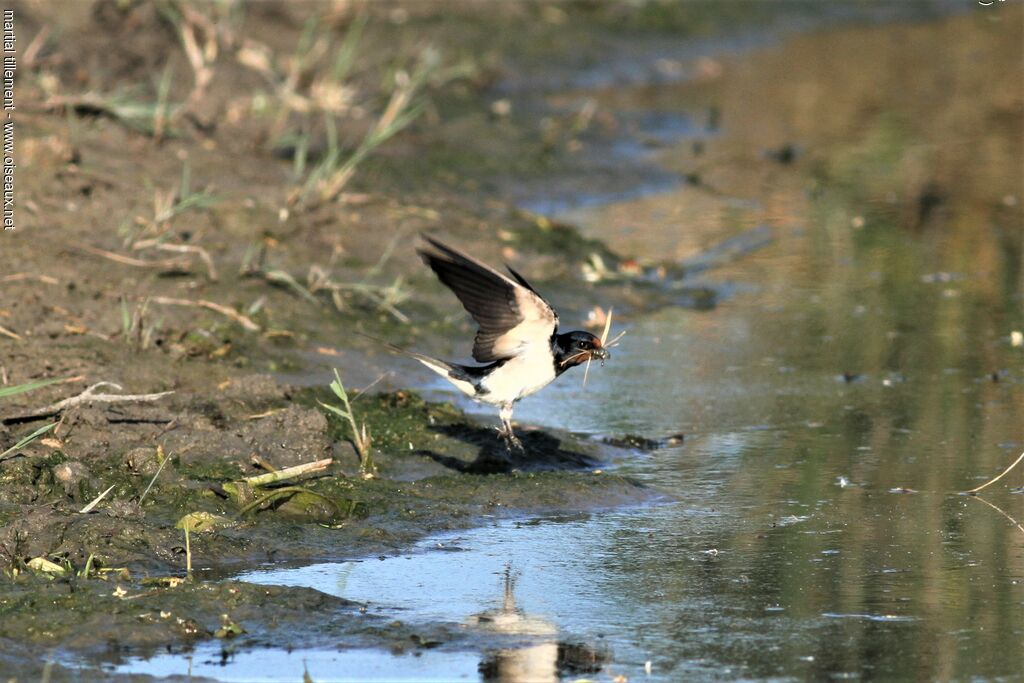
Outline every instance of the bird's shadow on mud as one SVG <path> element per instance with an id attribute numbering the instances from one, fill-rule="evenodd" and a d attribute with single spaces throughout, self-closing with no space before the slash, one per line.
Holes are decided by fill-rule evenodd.
<path id="1" fill-rule="evenodd" d="M 430 450 L 422 450 L 418 453 L 429 458 L 448 468 L 470 474 L 498 474 L 516 471 L 548 471 L 590 469 L 598 466 L 599 461 L 583 452 L 563 449 L 561 439 L 541 430 L 516 431 L 523 445 L 523 451 L 509 450 L 494 428 L 480 427 L 463 424 L 436 425 L 433 429 L 449 437 L 463 442 L 478 449 L 476 458 L 470 461 Z"/>

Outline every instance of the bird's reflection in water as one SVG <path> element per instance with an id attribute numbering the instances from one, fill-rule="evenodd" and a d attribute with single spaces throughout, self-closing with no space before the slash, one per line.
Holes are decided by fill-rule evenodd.
<path id="1" fill-rule="evenodd" d="M 607 652 L 583 644 L 558 641 L 558 627 L 541 617 L 529 615 L 517 607 L 514 594 L 515 576 L 509 564 L 504 570 L 502 606 L 470 616 L 469 623 L 495 635 L 519 637 L 529 644 L 486 650 L 478 669 L 484 681 L 507 683 L 558 683 L 564 675 L 599 672 L 608 658 Z"/>

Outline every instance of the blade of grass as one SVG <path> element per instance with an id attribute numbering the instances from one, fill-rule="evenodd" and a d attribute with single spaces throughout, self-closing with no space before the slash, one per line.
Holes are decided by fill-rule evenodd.
<path id="1" fill-rule="evenodd" d="M 354 61 L 356 50 L 364 29 L 368 22 L 368 13 L 360 15 L 353 21 L 337 51 L 330 77 L 336 82 L 342 81 L 348 74 Z"/>
<path id="2" fill-rule="evenodd" d="M 21 393 L 30 391 L 64 381 L 63 379 L 56 378 L 52 379 L 42 380 L 37 381 L 0 389 L 0 398 L 3 398 Z"/>
<path id="3" fill-rule="evenodd" d="M 156 480 L 162 471 L 167 462 L 171 459 L 169 456 L 163 454 L 163 450 L 161 446 L 157 446 L 158 455 L 163 455 L 163 458 L 160 463 L 158 469 L 152 478 L 139 500 L 139 505 L 141 506 L 145 498 L 153 486 Z"/>
<path id="4" fill-rule="evenodd" d="M 994 478 L 979 486 L 967 491 L 960 492 L 961 494 L 968 495 L 974 495 L 979 491 L 998 481 L 1016 467 L 1024 458 L 1024 452 L 1022 452 L 1020 456 L 1009 466 L 1004 471 Z"/>
<path id="5" fill-rule="evenodd" d="M 91 512 L 107 495 L 114 487 L 116 485 L 112 485 L 97 496 L 88 504 L 80 510 L 80 514 L 87 514 Z"/>
<path id="6" fill-rule="evenodd" d="M 360 470 L 365 477 L 372 477 L 376 469 L 372 461 L 371 452 L 371 437 L 365 424 L 358 426 L 348 396 L 337 369 L 334 369 L 335 380 L 331 382 L 329 386 L 335 395 L 341 400 L 343 407 L 334 406 L 318 401 L 321 406 L 337 415 L 348 422 L 352 432 L 352 441 L 360 460 Z"/>
<path id="7" fill-rule="evenodd" d="M 50 431 L 56 427 L 58 423 L 54 422 L 39 428 L 31 434 L 25 437 L 11 447 L 0 454 L 0 462 L 15 454 L 19 451 L 44 434 Z"/>

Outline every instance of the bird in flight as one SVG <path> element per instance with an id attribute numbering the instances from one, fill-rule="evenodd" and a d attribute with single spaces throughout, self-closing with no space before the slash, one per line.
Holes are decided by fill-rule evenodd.
<path id="1" fill-rule="evenodd" d="M 418 353 L 395 348 L 417 360 L 474 400 L 499 407 L 501 427 L 498 431 L 509 449 L 523 450 L 521 442 L 514 434 L 511 421 L 515 403 L 524 397 L 537 392 L 570 368 L 596 359 L 603 361 L 611 357 L 603 340 L 586 331 L 558 332 L 558 316 L 548 302 L 520 275 L 508 266 L 510 277 L 461 252 L 425 235 L 429 247 L 418 250 L 425 262 L 445 285 L 450 288 L 479 326 L 472 352 L 474 360 L 484 365 L 471 366 L 452 363 Z"/>

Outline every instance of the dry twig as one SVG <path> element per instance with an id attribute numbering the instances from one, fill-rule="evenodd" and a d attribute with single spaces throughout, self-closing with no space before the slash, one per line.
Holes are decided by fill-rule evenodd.
<path id="1" fill-rule="evenodd" d="M 177 258 L 158 261 L 147 261 L 133 258 L 80 243 L 73 243 L 72 246 L 87 253 L 102 257 L 126 265 L 136 267 L 177 268 L 187 267 L 190 263 L 190 259 Z"/>
<path id="2" fill-rule="evenodd" d="M 207 267 L 208 273 L 208 278 L 212 281 L 217 281 L 219 278 L 212 258 L 207 250 L 201 247 L 194 245 L 184 245 L 160 243 L 155 239 L 150 239 L 135 243 L 132 247 L 133 250 L 140 250 L 148 248 L 153 248 L 164 251 L 186 254 L 197 254 Z"/>
<path id="3" fill-rule="evenodd" d="M 206 91 L 214 75 L 213 65 L 218 57 L 218 44 L 216 28 L 207 16 L 186 5 L 182 7 L 183 15 L 180 29 L 183 48 L 194 75 L 194 85 L 183 106 L 178 111 L 179 116 L 187 111 L 191 111 L 205 97 Z M 203 39 L 202 47 L 197 36 L 197 28 Z"/>
<path id="4" fill-rule="evenodd" d="M 122 387 L 114 382 L 100 381 L 87 388 L 79 394 L 57 402 L 46 407 L 37 410 L 23 417 L 43 417 L 57 414 L 75 406 L 92 403 L 152 402 L 174 393 L 174 390 L 149 394 L 106 394 L 96 393 L 100 388 L 108 387 L 121 391 Z"/>
<path id="5" fill-rule="evenodd" d="M 44 25 L 29 44 L 25 51 L 23 56 L 20 61 L 22 66 L 28 69 L 33 69 L 36 64 L 38 56 L 44 46 L 50 35 L 51 29 L 49 25 Z"/>
<path id="6" fill-rule="evenodd" d="M 150 300 L 154 303 L 166 305 L 175 305 L 205 308 L 214 311 L 230 318 L 241 325 L 245 329 L 251 331 L 259 331 L 261 328 L 247 316 L 241 314 L 229 307 L 205 300 L 192 300 L 168 297 L 155 297 Z"/>
<path id="7" fill-rule="evenodd" d="M 20 273 L 16 273 L 0 278 L 0 282 L 13 282 L 25 280 L 37 281 L 42 283 L 54 285 L 59 284 L 59 280 L 53 277 L 45 275 L 22 272 Z"/>
<path id="8" fill-rule="evenodd" d="M 165 466 L 170 459 L 170 457 L 163 452 L 162 446 L 158 445 L 157 448 L 157 453 L 158 457 L 163 456 L 156 472 L 153 476 L 146 489 L 145 489 L 138 502 L 140 507 Z"/>
<path id="9" fill-rule="evenodd" d="M 328 458 L 312 462 L 245 478 L 244 482 L 249 485 L 254 487 L 277 483 L 309 474 L 323 471 L 334 462 L 332 458 Z"/>

